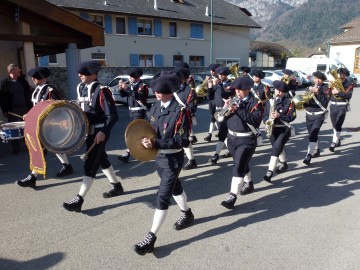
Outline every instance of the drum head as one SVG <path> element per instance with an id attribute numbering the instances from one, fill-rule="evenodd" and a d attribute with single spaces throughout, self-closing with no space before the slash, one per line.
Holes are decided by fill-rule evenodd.
<path id="1" fill-rule="evenodd" d="M 45 148 L 52 152 L 56 153 L 65 154 L 73 152 L 80 148 L 82 144 L 83 144 L 88 133 L 88 124 L 86 116 L 77 105 L 70 103 L 66 103 L 65 105 L 54 107 L 40 122 L 40 139 Z"/>

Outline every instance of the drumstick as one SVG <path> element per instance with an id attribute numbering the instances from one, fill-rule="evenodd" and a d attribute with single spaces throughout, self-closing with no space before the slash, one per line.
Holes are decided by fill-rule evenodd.
<path id="1" fill-rule="evenodd" d="M 81 155 L 80 158 L 81 159 L 84 161 L 87 159 L 88 155 L 92 149 L 93 149 L 96 144 L 96 142 L 93 142 L 93 143 L 90 147 L 85 154 Z"/>
<path id="2" fill-rule="evenodd" d="M 23 116 L 10 112 L 8 112 L 8 114 L 18 117 L 22 119 L 23 117 Z"/>

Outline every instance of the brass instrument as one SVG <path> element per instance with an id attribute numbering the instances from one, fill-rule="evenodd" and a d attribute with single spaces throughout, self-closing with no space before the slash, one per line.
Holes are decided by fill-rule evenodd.
<path id="1" fill-rule="evenodd" d="M 272 134 L 273 130 L 274 122 L 274 118 L 272 118 L 272 113 L 275 112 L 275 99 L 269 99 L 270 108 L 269 113 L 269 118 L 265 123 L 265 130 L 267 138 L 270 138 Z"/>
<path id="2" fill-rule="evenodd" d="M 305 109 L 304 104 L 308 103 L 314 96 L 314 92 L 310 89 L 312 88 L 307 88 L 307 89 L 304 94 L 300 94 L 296 95 L 292 98 L 292 100 L 294 103 L 297 110 L 303 110 Z"/>
<path id="3" fill-rule="evenodd" d="M 239 71 L 239 65 L 238 63 L 230 67 L 229 68 L 229 69 L 231 73 L 232 74 L 228 76 L 229 79 L 233 81 L 234 80 L 240 76 Z"/>
<path id="4" fill-rule="evenodd" d="M 345 92 L 345 90 L 342 83 L 341 79 L 338 74 L 337 72 L 338 71 L 334 69 L 329 71 L 329 75 L 330 73 L 334 79 L 334 80 L 329 82 L 329 88 L 334 88 L 338 89 L 341 92 Z M 338 95 L 334 95 L 335 98 L 337 99 L 341 99 Z"/>
<path id="5" fill-rule="evenodd" d="M 231 112 L 230 110 L 232 105 L 237 105 L 238 107 L 241 101 L 240 98 L 236 97 L 232 97 L 234 98 L 231 98 L 229 104 L 223 107 L 220 111 L 216 112 L 215 112 L 214 116 L 217 122 L 223 122 L 227 116 L 228 116 L 232 113 Z"/>
<path id="6" fill-rule="evenodd" d="M 282 81 L 286 83 L 288 85 L 289 85 L 292 79 L 292 76 L 288 76 L 288 78 L 282 77 L 281 80 Z"/>
<path id="7" fill-rule="evenodd" d="M 202 98 L 206 97 L 206 93 L 208 86 L 208 77 L 206 77 L 202 83 L 201 85 L 196 86 L 195 91 L 198 97 Z"/>

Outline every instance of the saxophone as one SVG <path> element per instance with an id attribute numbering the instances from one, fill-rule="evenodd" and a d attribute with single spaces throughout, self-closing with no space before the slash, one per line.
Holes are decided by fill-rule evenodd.
<path id="1" fill-rule="evenodd" d="M 241 101 L 240 98 L 236 97 L 231 98 L 229 104 L 222 108 L 221 111 L 215 112 L 214 117 L 215 118 L 217 122 L 223 122 L 227 116 L 228 116 L 232 113 L 231 112 L 230 110 L 232 105 L 237 105 L 238 107 Z"/>
<path id="2" fill-rule="evenodd" d="M 269 118 L 265 123 L 265 129 L 266 135 L 269 139 L 271 137 L 273 130 L 274 122 L 274 118 L 272 118 L 272 113 L 275 112 L 275 99 L 269 99 L 270 108 L 269 113 Z"/>
<path id="3" fill-rule="evenodd" d="M 330 81 L 329 86 L 329 88 L 335 88 L 339 90 L 341 92 L 345 92 L 345 90 L 343 86 L 342 82 L 337 72 L 338 71 L 334 69 L 329 71 L 329 75 L 330 73 L 334 79 L 334 81 Z M 337 95 L 335 95 L 333 96 L 337 99 L 342 99 Z"/>

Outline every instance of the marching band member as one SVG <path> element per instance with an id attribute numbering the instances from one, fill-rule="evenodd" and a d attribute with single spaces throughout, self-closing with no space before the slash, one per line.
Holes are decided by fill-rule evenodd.
<path id="1" fill-rule="evenodd" d="M 61 95 L 57 89 L 54 85 L 48 83 L 48 79 L 51 73 L 49 69 L 45 67 L 37 67 L 30 70 L 28 74 L 32 79 L 36 87 L 32 94 L 32 98 L 33 106 L 42 101 L 50 99 L 57 100 L 62 99 Z M 67 158 L 66 154 L 56 154 L 57 158 L 59 159 L 62 164 L 62 169 L 55 175 L 58 177 L 62 177 L 73 173 L 73 169 Z M 32 171 L 26 178 L 16 182 L 19 186 L 24 187 L 35 187 L 37 179 L 38 173 Z M 24 120 L 26 120 L 26 114 L 23 115 Z"/>
<path id="2" fill-rule="evenodd" d="M 204 141 L 211 142 L 212 136 L 212 134 L 216 126 L 215 124 L 216 122 L 214 115 L 216 108 L 214 101 L 214 92 L 207 91 L 207 98 L 209 102 L 210 122 L 209 130 L 208 134 L 204 139 Z M 213 86 L 212 85 L 212 81 L 217 78 L 218 78 L 218 74 L 214 71 L 219 67 L 220 67 L 220 64 L 210 64 L 207 70 L 209 70 L 211 76 L 207 76 L 205 79 L 208 83 L 208 88 Z"/>
<path id="3" fill-rule="evenodd" d="M 228 132 L 228 148 L 234 161 L 233 174 L 230 193 L 227 199 L 220 204 L 229 209 L 233 209 L 237 197 L 244 182 L 244 178 L 246 175 L 250 176 L 249 162 L 255 151 L 257 144 L 256 129 L 260 126 L 263 112 L 263 104 L 256 99 L 250 90 L 254 83 L 250 77 L 246 76 L 247 77 L 240 77 L 235 79 L 232 85 L 235 89 L 236 95 L 235 99 L 239 99 L 239 102 L 231 106 L 230 110 L 232 113 L 224 120 L 227 122 Z M 249 185 L 253 188 L 253 184 L 250 177 Z M 230 99 L 225 104 L 225 106 L 229 106 Z"/>
<path id="4" fill-rule="evenodd" d="M 85 141 L 87 147 L 88 157 L 84 163 L 84 174 L 79 193 L 71 200 L 67 203 L 63 203 L 63 207 L 69 211 L 81 212 L 81 208 L 85 197 L 95 179 L 98 168 L 101 167 L 102 171 L 108 179 L 112 185 L 109 191 L 103 193 L 103 198 L 109 198 L 123 194 L 123 188 L 121 184 L 118 180 L 114 170 L 108 158 L 105 148 L 106 144 L 109 139 L 111 130 L 118 119 L 117 110 L 110 90 L 106 87 L 102 87 L 97 78 L 97 72 L 101 69 L 101 65 L 95 61 L 88 61 L 78 64 L 77 69 L 81 82 L 77 87 L 78 101 L 81 105 L 82 110 L 85 112 L 90 126 L 90 131 Z"/>
<path id="5" fill-rule="evenodd" d="M 268 100 L 272 94 L 269 87 L 263 84 L 261 80 L 264 79 L 265 75 L 265 74 L 262 70 L 258 69 L 254 69 L 252 72 L 253 79 L 254 83 L 254 85 L 251 91 L 256 98 L 260 101 L 262 102 L 266 102 L 267 98 Z"/>
<path id="6" fill-rule="evenodd" d="M 216 107 L 216 111 L 221 111 L 224 105 L 226 100 L 234 96 L 235 92 L 231 85 L 231 81 L 227 77 L 231 72 L 228 67 L 219 67 L 214 71 L 218 74 L 219 78 L 216 78 L 211 81 L 209 79 L 209 86 L 208 91 L 209 95 L 214 95 L 214 103 Z M 216 165 L 219 158 L 219 155 L 224 146 L 227 135 L 228 129 L 227 130 L 226 120 L 221 122 L 216 122 L 219 129 L 218 142 L 217 142 L 215 154 L 213 156 L 209 161 L 212 165 Z"/>
<path id="7" fill-rule="evenodd" d="M 121 97 L 128 97 L 128 101 L 130 117 L 131 121 L 135 119 L 145 119 L 147 110 L 148 86 L 140 79 L 143 74 L 142 68 L 135 68 L 130 71 L 129 76 L 130 78 L 129 83 L 119 80 L 119 92 Z M 125 154 L 119 156 L 117 159 L 125 163 L 128 163 L 130 156 L 130 152 L 128 148 Z"/>
<path id="8" fill-rule="evenodd" d="M 242 73 L 242 76 L 247 77 L 248 77 L 250 72 L 251 72 L 251 69 L 250 68 L 246 66 L 242 66 L 240 69 Z"/>
<path id="9" fill-rule="evenodd" d="M 288 86 L 285 82 L 276 80 L 273 84 L 275 89 L 274 98 L 274 107 L 270 106 L 270 101 L 267 101 L 263 119 L 263 122 L 266 123 L 269 118 L 274 119 L 270 140 L 272 147 L 272 151 L 267 173 L 263 178 L 266 182 L 270 182 L 279 159 L 281 165 L 277 168 L 276 172 L 279 173 L 285 172 L 288 168 L 284 148 L 286 143 L 289 139 L 291 135 L 291 127 L 289 123 L 295 120 L 296 116 L 296 109 L 295 105 L 286 95 L 289 90 Z"/>
<path id="10" fill-rule="evenodd" d="M 296 94 L 297 87 L 297 83 L 296 79 L 293 75 L 293 71 L 288 69 L 283 69 L 282 71 L 284 74 L 283 78 L 280 80 L 283 81 L 288 85 L 289 92 L 285 95 L 289 98 L 293 98 Z"/>
<path id="11" fill-rule="evenodd" d="M 326 118 L 328 111 L 326 110 L 329 101 L 328 88 L 327 84 L 324 83 L 327 79 L 326 75 L 319 71 L 313 72 L 315 86 L 308 88 L 313 94 L 313 98 L 309 102 L 304 104 L 306 111 L 306 126 L 308 131 L 309 137 L 308 136 L 309 141 L 307 154 L 303 162 L 305 164 L 309 166 L 312 158 L 320 156 L 320 151 L 318 145 L 318 135 L 321 127 Z"/>
<path id="12" fill-rule="evenodd" d="M 157 136 L 155 139 L 143 138 L 142 143 L 145 148 L 158 148 L 159 152 L 155 160 L 158 173 L 161 179 L 156 198 L 156 208 L 151 229 L 142 242 L 140 242 L 134 246 L 134 251 L 140 255 L 144 255 L 153 251 L 158 232 L 165 220 L 172 195 L 181 210 L 181 215 L 178 221 L 174 225 L 174 230 L 181 230 L 192 224 L 194 216 L 187 202 L 187 197 L 180 180 L 179 175 L 184 162 L 184 153 L 183 148 L 188 147 L 190 143 L 188 139 L 191 127 L 190 112 L 184 107 L 180 106 L 173 96 L 173 92 L 178 91 L 180 84 L 179 77 L 175 73 L 163 71 L 159 76 L 154 78 L 149 84 L 154 91 L 158 102 L 153 105 L 150 110 L 150 123 L 155 129 Z"/>
<path id="13" fill-rule="evenodd" d="M 340 91 L 339 87 L 333 84 L 331 88 L 330 107 L 330 117 L 334 132 L 332 142 L 330 145 L 329 150 L 334 153 L 335 147 L 339 147 L 341 145 L 341 141 L 340 137 L 342 129 L 342 126 L 345 120 L 346 114 L 350 109 L 350 99 L 352 98 L 352 94 L 354 86 L 354 84 L 350 82 L 347 78 L 350 74 L 347 68 L 341 68 L 336 72 L 338 72 L 341 82 L 344 91 Z"/>
<path id="14" fill-rule="evenodd" d="M 190 74 L 190 70 L 187 68 L 183 68 L 175 68 L 174 71 L 179 77 L 181 83 L 180 88 L 176 93 L 177 96 L 174 95 L 177 100 L 181 106 L 185 107 L 189 110 L 192 117 L 194 117 L 197 109 L 197 95 L 194 89 L 193 89 L 187 84 L 187 80 Z M 188 159 L 187 163 L 183 169 L 186 170 L 197 168 L 197 163 L 194 157 L 192 142 L 189 146 L 184 148 L 185 153 Z M 191 130 L 190 134 L 193 134 Z M 189 140 L 191 136 L 190 135 Z"/>

